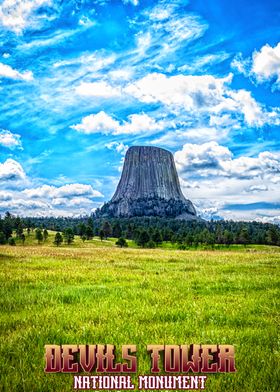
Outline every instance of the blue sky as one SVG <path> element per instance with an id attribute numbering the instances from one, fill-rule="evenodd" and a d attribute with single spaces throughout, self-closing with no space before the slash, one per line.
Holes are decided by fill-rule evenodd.
<path id="1" fill-rule="evenodd" d="M 199 213 L 206 218 L 216 217 L 274 222 L 280 222 L 280 29 L 280 3 L 276 1 L 255 1 L 237 2 L 201 0 L 186 1 L 104 0 L 74 0 L 70 1 L 46 0 L 2 0 L 0 4 L 0 97 L 1 101 L 0 126 L 0 214 L 8 210 L 19 215 L 76 215 L 89 213 L 112 196 L 119 179 L 124 155 L 128 147 L 134 145 L 154 145 L 171 150 L 174 154 L 183 192 L 195 205 Z"/>

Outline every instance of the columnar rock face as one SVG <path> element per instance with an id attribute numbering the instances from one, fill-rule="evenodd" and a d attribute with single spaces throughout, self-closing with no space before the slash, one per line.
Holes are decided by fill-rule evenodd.
<path id="1" fill-rule="evenodd" d="M 191 202 L 184 197 L 181 190 L 172 152 L 157 147 L 141 146 L 136 146 L 128 149 L 125 158 L 122 174 L 116 191 L 110 202 L 104 205 L 101 209 L 102 215 L 118 217 L 147 216 L 182 217 L 182 219 L 196 219 L 196 212 Z"/>

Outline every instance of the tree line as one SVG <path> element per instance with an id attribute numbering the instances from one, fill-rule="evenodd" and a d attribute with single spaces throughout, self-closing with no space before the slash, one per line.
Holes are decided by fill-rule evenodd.
<path id="1" fill-rule="evenodd" d="M 6 244 L 15 245 L 15 237 L 19 239 L 24 243 L 25 239 L 24 228 L 27 235 L 34 231 L 36 240 L 40 243 L 45 241 L 48 237 L 48 230 L 56 231 L 55 244 L 59 246 L 63 242 L 70 245 L 74 240 L 76 234 L 84 241 L 90 240 L 97 235 L 102 240 L 112 237 L 118 239 L 117 246 L 127 246 L 126 239 L 133 240 L 138 246 L 151 248 L 167 241 L 178 244 L 179 248 L 196 247 L 200 245 L 214 246 L 216 244 L 230 245 L 235 244 L 263 244 L 280 246 L 280 227 L 271 223 L 249 222 L 223 221 L 187 221 L 155 217 L 116 218 L 110 219 L 97 218 L 93 216 L 87 216 L 76 218 L 53 217 L 29 218 L 23 218 L 11 215 L 8 211 L 4 217 L 0 217 L 0 244 Z"/>

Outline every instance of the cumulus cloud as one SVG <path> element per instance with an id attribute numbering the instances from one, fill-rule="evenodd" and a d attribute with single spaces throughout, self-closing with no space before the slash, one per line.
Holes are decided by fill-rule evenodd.
<path id="1" fill-rule="evenodd" d="M 19 71 L 14 69 L 8 65 L 1 63 L 0 64 L 0 78 L 6 78 L 10 79 L 26 81 L 28 82 L 33 80 L 33 74 L 31 71 L 19 72 Z"/>
<path id="2" fill-rule="evenodd" d="M 261 218 L 264 210 L 275 208 L 273 215 L 277 214 L 277 202 L 279 206 L 280 160 L 280 153 L 265 151 L 261 152 L 255 157 L 242 156 L 235 158 L 230 149 L 215 142 L 211 142 L 200 145 L 194 144 L 185 144 L 183 148 L 175 153 L 175 162 L 179 173 L 181 185 L 184 193 L 186 197 L 194 201 L 199 212 L 204 217 L 212 218 L 222 217 L 225 219 L 248 220 Z"/>
<path id="3" fill-rule="evenodd" d="M 4 202 L 0 201 L 0 210 L 6 211 L 8 210 L 13 213 L 15 211 L 21 215 L 22 215 L 22 211 L 25 215 L 26 211 L 31 211 L 38 210 L 39 212 L 42 211 L 46 210 L 50 212 L 52 208 L 52 206 L 48 203 L 42 201 L 36 200 L 31 200 L 19 198 L 14 198 L 12 199 Z"/>
<path id="4" fill-rule="evenodd" d="M 0 145 L 4 147 L 8 148 L 12 150 L 16 148 L 22 148 L 21 140 L 20 139 L 20 135 L 16 134 L 14 134 L 8 130 L 0 130 Z"/>
<path id="5" fill-rule="evenodd" d="M 21 190 L 22 186 L 18 187 L 17 182 L 7 182 L 7 179 L 19 180 L 20 176 L 16 172 L 19 168 L 12 160 L 8 160 L 9 166 L 13 163 L 14 167 L 3 174 L 3 166 L 0 165 L 0 186 L 2 185 L 0 192 L 0 214 L 8 210 L 14 214 L 28 216 L 76 216 L 89 214 L 95 208 L 103 204 L 97 200 L 103 198 L 102 193 L 96 190 L 90 185 L 77 183 L 60 186 L 43 185 L 36 188 L 28 188 Z M 5 181 L 1 183 L 2 178 Z M 7 185 L 12 184 L 8 188 Z"/>
<path id="6" fill-rule="evenodd" d="M 274 48 L 267 44 L 261 48 L 259 52 L 257 51 L 253 52 L 252 67 L 252 72 L 255 76 L 258 82 L 262 83 L 266 81 L 270 80 L 274 78 L 276 79 L 275 83 L 275 87 L 280 88 L 280 41 Z"/>
<path id="7" fill-rule="evenodd" d="M 268 151 L 261 152 L 257 157 L 250 157 L 242 156 L 235 159 L 229 148 L 220 145 L 216 142 L 209 142 L 201 145 L 195 144 L 185 144 L 182 150 L 175 152 L 175 159 L 178 169 L 182 173 L 194 172 L 198 175 L 204 176 L 219 176 L 244 179 L 274 175 L 280 175 L 280 153 L 276 152 L 273 153 Z"/>
<path id="8" fill-rule="evenodd" d="M 0 191 L 0 202 L 11 200 L 12 200 L 13 196 L 14 195 L 10 192 L 6 191 Z"/>
<path id="9" fill-rule="evenodd" d="M 234 58 L 231 63 L 231 68 L 241 74 L 248 77 L 249 75 L 251 62 L 250 59 L 244 59 L 241 53 L 238 53 Z"/>
<path id="10" fill-rule="evenodd" d="M 20 163 L 10 158 L 3 163 L 0 163 L 0 181 L 17 181 L 24 180 L 26 177 L 25 173 Z"/>
<path id="11" fill-rule="evenodd" d="M 103 195 L 98 191 L 93 189 L 91 185 L 79 184 L 68 184 L 63 186 L 56 189 L 55 192 L 56 197 L 67 197 L 65 198 L 73 197 L 86 196 L 94 198 L 98 197 L 103 197 Z"/>
<path id="12" fill-rule="evenodd" d="M 93 189 L 91 185 L 75 183 L 76 184 L 69 184 L 59 187 L 45 185 L 35 188 L 29 188 L 21 191 L 17 186 L 12 190 L 0 190 L 0 213 L 4 212 L 8 210 L 12 213 L 27 216 L 78 216 L 82 214 L 89 214 L 92 209 L 100 205 L 102 203 L 95 200 L 104 197 L 99 191 Z M 1 166 L 0 168 L 0 179 L 1 177 Z"/>
<path id="13" fill-rule="evenodd" d="M 151 144 L 156 145 L 160 145 L 164 146 L 175 147 L 180 146 L 187 141 L 190 142 L 200 143 L 204 143 L 210 140 L 213 141 L 218 141 L 227 140 L 230 129 L 226 128 L 210 127 L 201 127 L 193 128 L 186 125 L 185 128 L 182 123 L 177 126 L 183 129 L 177 129 L 174 131 L 169 131 L 165 133 L 161 136 L 151 141 Z"/>
<path id="14" fill-rule="evenodd" d="M 204 113 L 223 116 L 228 113 L 232 116 L 237 116 L 241 114 L 246 123 L 250 126 L 260 127 L 267 123 L 276 125 L 280 124 L 279 114 L 276 110 L 268 111 L 254 99 L 249 91 L 243 90 L 232 90 L 229 86 L 232 80 L 232 73 L 223 78 L 217 78 L 211 75 L 203 75 L 199 76 L 187 75 L 177 75 L 169 77 L 161 73 L 151 73 L 140 79 L 127 85 L 124 89 L 126 93 L 131 95 L 140 101 L 148 104 L 157 103 L 162 103 L 176 112 L 181 111 L 186 111 L 195 115 L 200 115 Z"/>
<path id="15" fill-rule="evenodd" d="M 26 189 L 22 192 L 29 197 L 34 198 L 63 198 L 67 199 L 77 197 L 84 197 L 99 198 L 104 196 L 98 191 L 93 189 L 91 185 L 81 184 L 69 184 L 59 187 L 57 187 L 46 185 L 36 188 Z"/>
<path id="16" fill-rule="evenodd" d="M 92 205 L 93 203 L 94 202 L 90 199 L 85 197 L 74 197 L 69 200 L 69 198 L 65 197 L 59 197 L 52 200 L 52 205 L 55 207 L 75 207 L 73 208 L 82 207 L 88 207 Z"/>
<path id="17" fill-rule="evenodd" d="M 257 185 L 252 185 L 245 191 L 249 193 L 254 192 L 258 192 L 267 191 L 268 189 L 269 188 L 265 185 L 261 184 Z"/>
<path id="18" fill-rule="evenodd" d="M 208 175 L 212 171 L 223 173 L 222 163 L 232 161 L 232 154 L 227 147 L 220 146 L 217 142 L 209 142 L 201 145 L 195 144 L 185 144 L 182 150 L 175 153 L 175 161 L 180 172 L 189 172 L 194 171 L 198 173 Z"/>
<path id="19" fill-rule="evenodd" d="M 177 75 L 169 77 L 161 73 L 151 73 L 135 82 L 128 85 L 125 89 L 125 91 L 141 101 L 147 103 L 153 103 L 160 102 L 168 106 L 175 105 L 183 106 L 187 110 L 197 107 L 201 107 L 205 105 L 210 106 L 214 106 L 221 102 L 224 91 L 224 85 L 231 82 L 232 76 L 224 78 L 216 78 L 210 75 L 197 76 L 187 75 Z"/>
<path id="20" fill-rule="evenodd" d="M 8 29 L 15 32 L 15 33 L 19 34 L 27 27 L 38 27 L 43 18 L 47 18 L 46 15 L 36 15 L 36 11 L 44 6 L 48 6 L 52 5 L 52 0 L 4 0 L 0 6 L 0 22 L 4 28 Z"/>
<path id="21" fill-rule="evenodd" d="M 274 110 L 268 111 L 252 97 L 251 92 L 242 89 L 237 91 L 229 91 L 228 94 L 231 100 L 227 99 L 227 100 L 216 107 L 214 111 L 219 113 L 225 110 L 231 110 L 237 113 L 239 112 L 243 113 L 244 119 L 246 123 L 250 126 L 257 127 L 261 127 L 266 124 L 280 125 L 280 120 L 279 113 Z"/>
<path id="22" fill-rule="evenodd" d="M 240 54 L 237 55 L 232 62 L 231 66 L 244 76 L 249 77 L 258 83 L 272 82 L 272 90 L 280 89 L 280 42 L 274 47 L 272 47 L 268 44 L 264 45 L 259 51 L 255 50 L 250 58 L 243 59 L 242 55 Z"/>
<path id="23" fill-rule="evenodd" d="M 71 128 L 72 128 L 79 132 L 87 134 L 99 133 L 103 133 L 106 134 L 116 132 L 116 130 L 120 127 L 120 123 L 116 120 L 103 111 L 100 111 L 100 112 L 96 114 L 92 114 L 83 118 L 81 123 L 71 126 Z"/>
<path id="24" fill-rule="evenodd" d="M 164 127 L 164 123 L 161 121 L 157 123 L 155 119 L 144 113 L 138 114 L 133 114 L 128 116 L 128 120 L 121 123 L 113 118 L 103 111 L 96 114 L 92 114 L 83 118 L 81 123 L 71 126 L 71 128 L 79 132 L 86 134 L 91 134 L 98 133 L 118 135 L 123 134 L 136 134 L 148 132 L 148 133 L 161 131 Z"/>
<path id="25" fill-rule="evenodd" d="M 123 143 L 121 142 L 111 142 L 106 144 L 105 143 L 105 148 L 106 147 L 111 150 L 115 150 L 116 151 L 122 155 L 126 155 L 125 154 L 129 147 Z"/>

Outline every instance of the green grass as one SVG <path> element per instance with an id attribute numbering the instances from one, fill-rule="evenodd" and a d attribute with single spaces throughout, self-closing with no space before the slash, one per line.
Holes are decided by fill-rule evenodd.
<path id="1" fill-rule="evenodd" d="M 119 350 L 122 344 L 138 344 L 138 374 L 149 373 L 149 359 L 146 353 L 146 344 L 231 344 L 235 346 L 237 374 L 209 374 L 206 386 L 206 391 L 274 392 L 279 390 L 280 381 L 279 300 L 279 273 L 280 249 L 266 246 L 232 247 L 228 250 L 200 250 L 180 251 L 173 248 L 169 249 L 137 249 L 133 243 L 126 249 L 120 249 L 114 246 L 115 240 L 101 241 L 97 238 L 84 243 L 77 238 L 72 246 L 56 247 L 52 244 L 54 233 L 50 233 L 50 237 L 45 244 L 36 245 L 33 236 L 27 237 L 25 246 L 0 246 L 1 279 L 0 300 L 1 304 L 0 387 L 2 391 L 71 391 L 73 387 L 73 375 L 61 374 L 44 374 L 44 344 L 115 344 Z"/>

